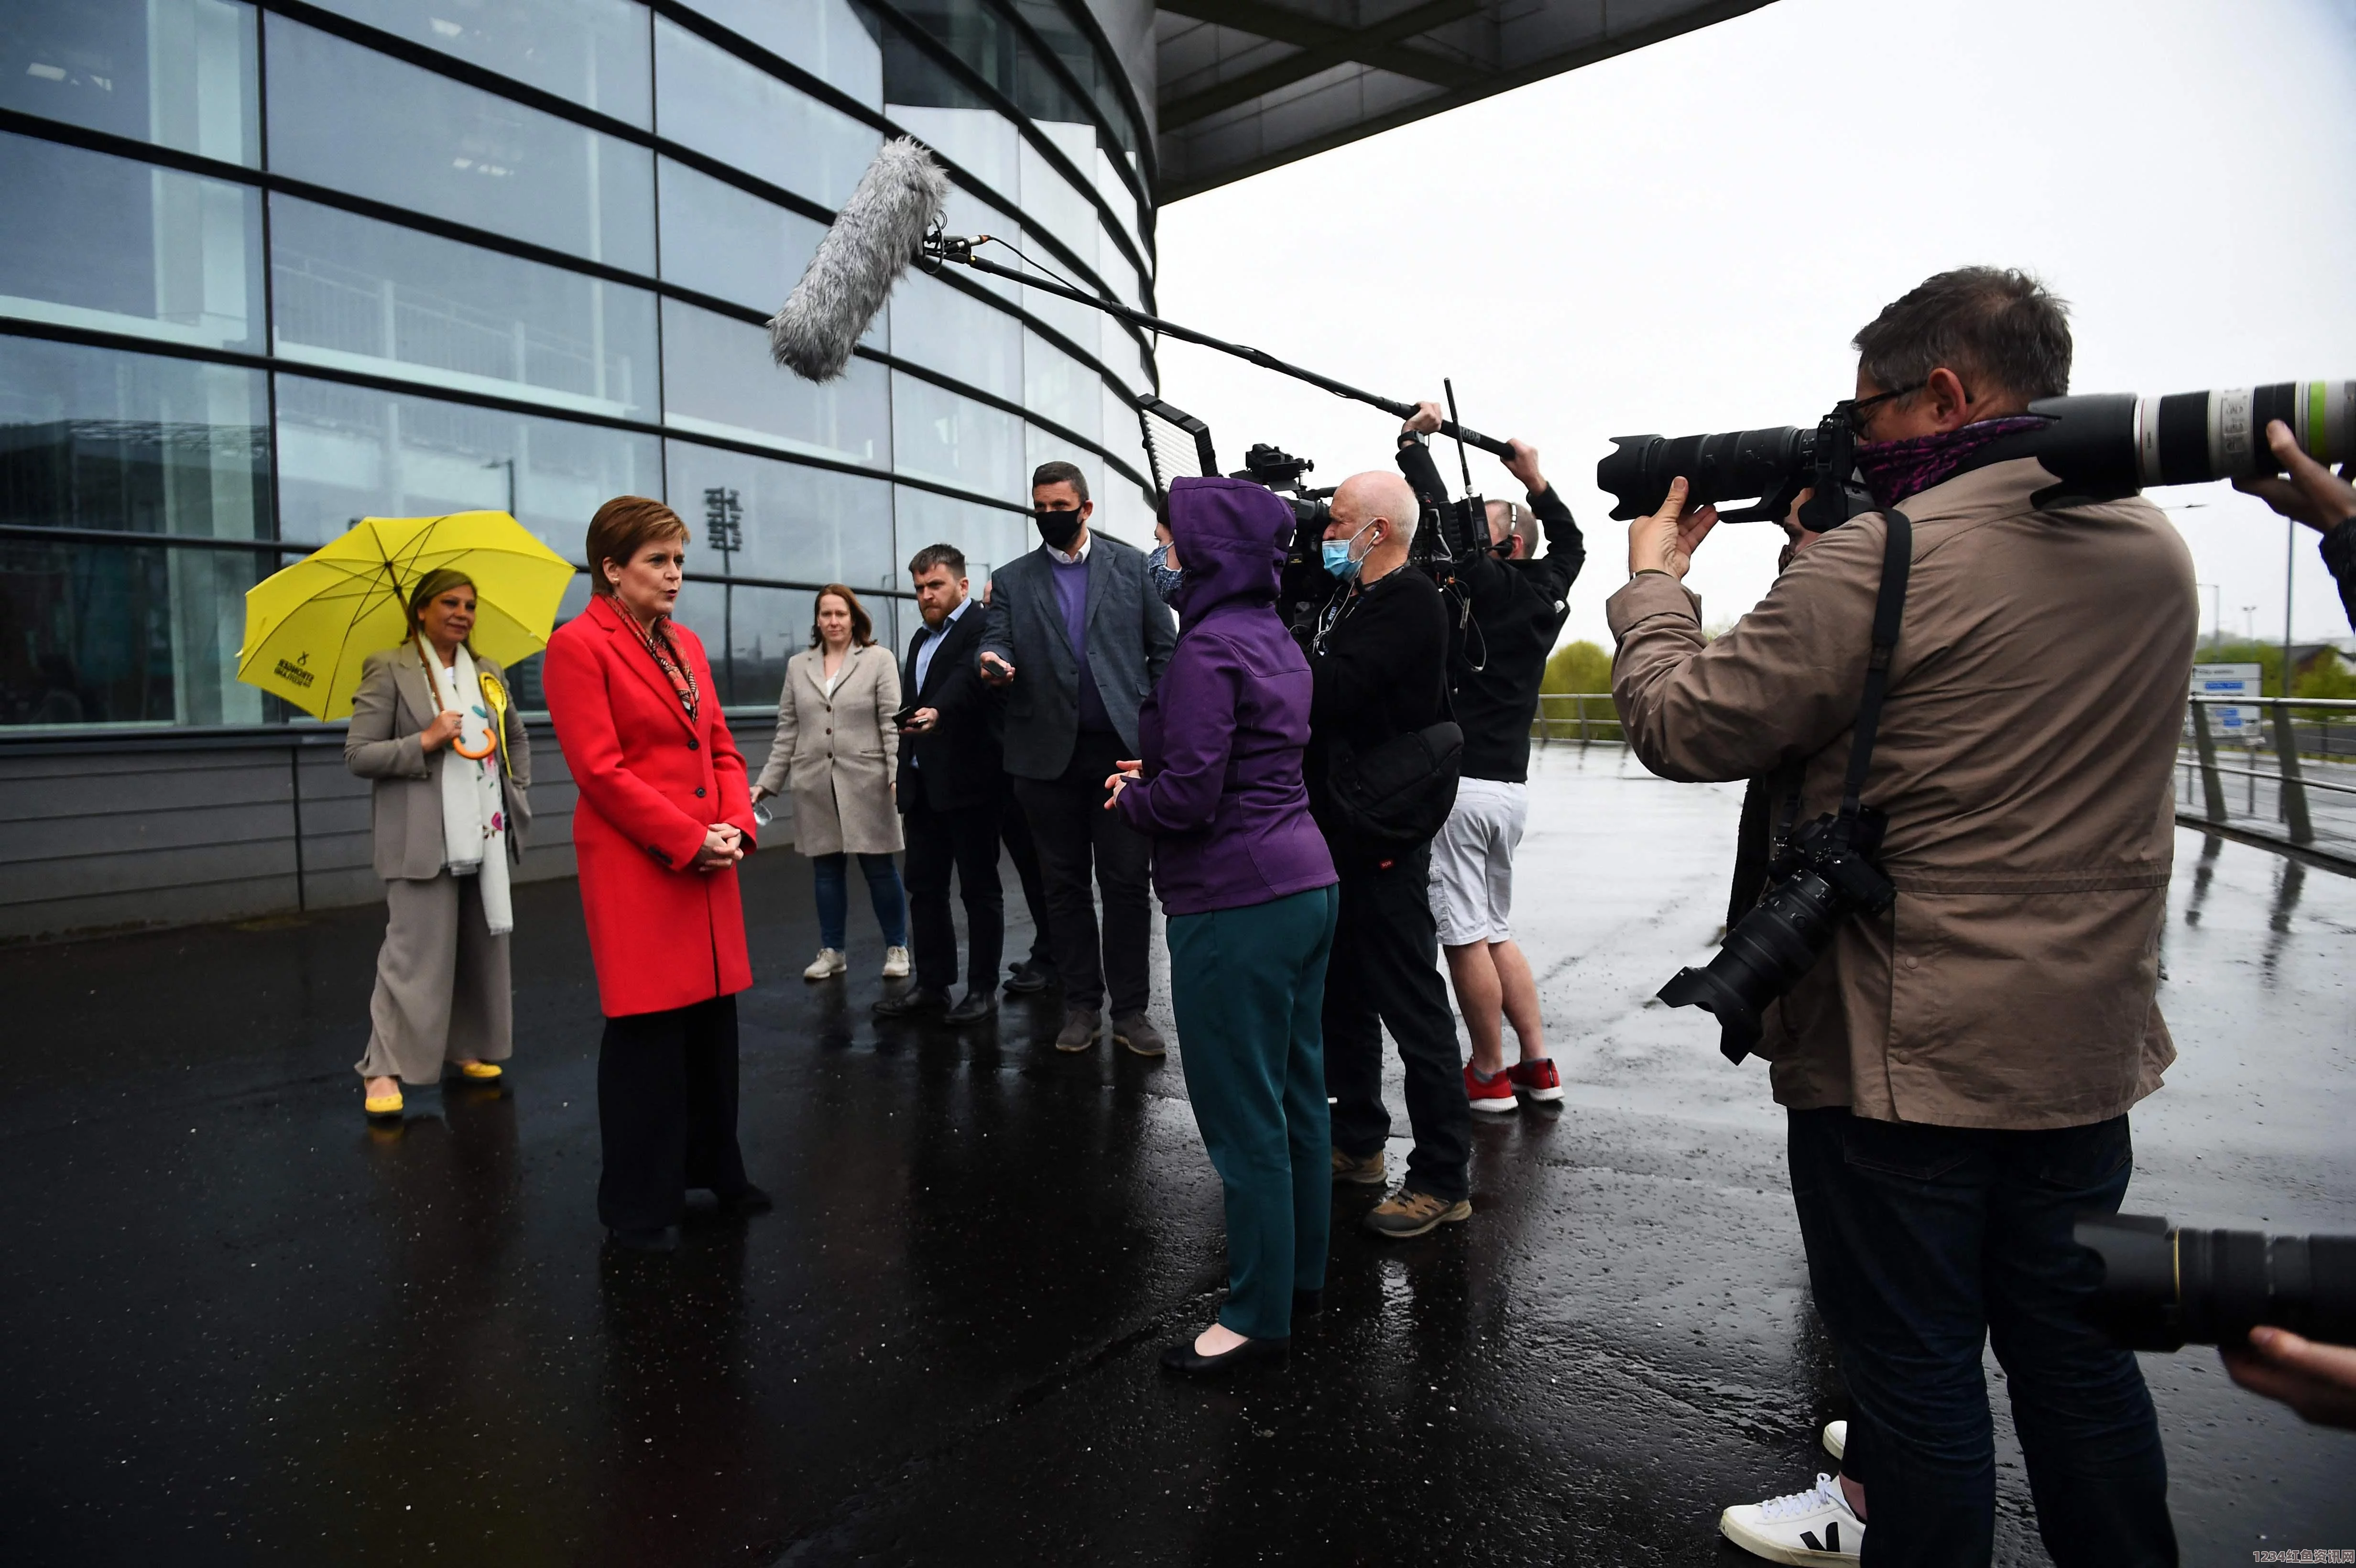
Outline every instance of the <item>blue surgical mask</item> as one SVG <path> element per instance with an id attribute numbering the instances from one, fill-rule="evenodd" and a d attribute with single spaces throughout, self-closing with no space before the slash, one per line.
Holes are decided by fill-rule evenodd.
<path id="1" fill-rule="evenodd" d="M 1157 545 L 1147 558 L 1147 571 L 1150 582 L 1158 597 L 1167 603 L 1184 580 L 1183 571 L 1166 565 L 1169 545 L 1165 542 Z"/>
<path id="2" fill-rule="evenodd" d="M 1351 555 L 1351 548 L 1356 539 L 1373 526 L 1371 522 L 1344 540 L 1325 540 L 1321 542 L 1321 560 L 1325 571 L 1330 574 L 1346 582 L 1355 578 L 1363 563 L 1361 559 Z"/>

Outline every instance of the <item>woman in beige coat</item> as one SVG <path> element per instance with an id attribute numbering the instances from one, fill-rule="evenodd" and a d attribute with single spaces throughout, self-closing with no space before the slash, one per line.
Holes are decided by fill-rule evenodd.
<path id="1" fill-rule="evenodd" d="M 887 947 L 882 975 L 905 978 L 912 967 L 906 944 L 905 897 L 893 856 L 903 845 L 894 792 L 901 688 L 895 658 L 874 640 L 871 619 L 850 587 L 830 583 L 817 597 L 811 646 L 787 662 L 771 754 L 751 793 L 755 802 L 791 789 L 796 848 L 812 860 L 822 947 L 804 973 L 806 980 L 822 980 L 845 972 L 848 857 L 857 854 Z"/>
<path id="2" fill-rule="evenodd" d="M 367 656 L 348 733 L 345 760 L 353 774 L 372 780 L 373 864 L 386 882 L 389 923 L 379 959 L 368 1048 L 356 1068 L 364 1079 L 364 1110 L 372 1117 L 399 1117 L 403 1108 L 402 1084 L 436 1083 L 449 1062 L 467 1080 L 496 1080 L 511 1051 L 512 1019 L 509 933 L 513 926 L 509 872 L 529 819 L 529 742 L 498 665 L 466 646 L 476 613 L 475 585 L 459 571 L 429 572 L 412 590 L 407 608 L 409 635 L 400 646 Z"/>

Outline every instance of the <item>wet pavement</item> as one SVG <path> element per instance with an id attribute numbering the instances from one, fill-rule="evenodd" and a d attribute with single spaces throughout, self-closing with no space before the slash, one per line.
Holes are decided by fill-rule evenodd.
<path id="1" fill-rule="evenodd" d="M 1208 1319 L 1222 1275 L 1217 1187 L 1194 1132 L 1179 1063 L 1053 1051 L 1054 1010 L 1012 1002 L 994 1032 L 877 1025 L 876 939 L 854 910 L 852 977 L 813 987 L 798 977 L 815 943 L 804 862 L 765 852 L 745 878 L 759 987 L 744 999 L 744 1147 L 779 1209 L 742 1225 L 705 1220 L 667 1261 L 609 1257 L 594 1219 L 595 1000 L 571 883 L 519 889 L 518 1049 L 504 1092 L 416 1091 L 399 1133 L 364 1128 L 355 1076 L 380 913 L 364 911 L 0 953 L 10 1049 L 0 1067 L 0 1563 L 1741 1563 L 1714 1535 L 1719 1507 L 1800 1487 L 1824 1467 L 1813 1430 L 1841 1401 L 1812 1311 L 1763 1070 L 1728 1068 L 1699 1018 L 1644 1000 L 1714 940 L 1739 802 L 1734 790 L 1663 784 L 1601 747 L 1541 758 L 1516 909 L 1569 1097 L 1476 1129 L 1474 1221 L 1405 1244 L 1339 1229 L 1325 1310 L 1284 1367 L 1212 1391 L 1164 1381 L 1154 1351 Z M 2137 1118 L 2134 1209 L 2284 1229 L 2356 1229 L 2356 1051 L 2351 1051 L 2356 880 L 2181 833 L 2163 997 L 2183 1058 Z M 2356 1435 L 2319 1433 L 2231 1386 L 2210 1351 L 2146 1359 L 2165 1424 L 2187 1563 L 2247 1562 L 2253 1549 L 2356 1546 Z M 2042 1563 L 2002 1402 L 2000 1563 Z"/>

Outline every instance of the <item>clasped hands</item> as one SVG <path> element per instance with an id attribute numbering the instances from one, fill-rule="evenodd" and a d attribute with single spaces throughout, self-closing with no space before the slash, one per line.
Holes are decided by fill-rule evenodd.
<path id="1" fill-rule="evenodd" d="M 691 869 L 707 873 L 732 867 L 744 857 L 742 830 L 732 824 L 723 822 L 709 825 L 704 842 L 698 849 L 691 863 Z"/>

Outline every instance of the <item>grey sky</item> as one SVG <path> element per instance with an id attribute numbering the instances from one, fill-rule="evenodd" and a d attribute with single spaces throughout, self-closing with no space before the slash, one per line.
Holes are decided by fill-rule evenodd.
<path id="1" fill-rule="evenodd" d="M 1625 577 L 1624 525 L 1610 521 L 1592 473 L 1612 435 L 1811 423 L 1852 386 L 1854 331 L 1925 274 L 1969 261 L 2027 267 L 2073 304 L 2076 390 L 2163 392 L 2356 372 L 2356 5 L 2348 0 L 1781 0 L 1760 12 L 1171 206 L 1161 217 L 1160 302 L 1166 315 L 1395 397 L 1435 396 L 1449 374 L 1474 428 L 1532 439 L 1588 534 L 1590 555 L 1567 635 L 1607 642 L 1601 604 Z M 1164 341 L 1164 396 L 1210 421 L 1226 468 L 1259 440 L 1315 458 L 1321 483 L 1390 461 L 1389 418 L 1197 347 Z M 2251 604 L 2261 638 L 2282 635 L 2285 525 L 2255 502 L 2212 485 L 2159 491 L 2238 636 Z M 1719 529 L 1691 576 L 1711 622 L 1731 620 L 1769 586 L 1781 534 L 1764 524 Z M 2300 530 L 2294 611 L 2299 640 L 2351 635 L 2308 532 Z M 1474 453 L 1474 484 L 1499 496 L 1512 484 L 1494 462 Z"/>

